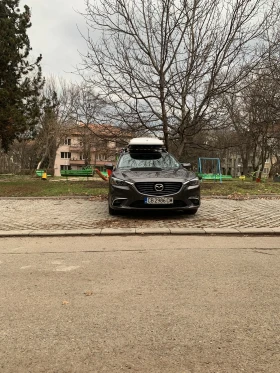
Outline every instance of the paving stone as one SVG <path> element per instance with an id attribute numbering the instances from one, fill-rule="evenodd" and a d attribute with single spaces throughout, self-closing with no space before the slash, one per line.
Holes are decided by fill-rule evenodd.
<path id="1" fill-rule="evenodd" d="M 38 231 L 52 231 L 65 230 L 70 231 L 91 230 L 133 228 L 139 233 L 139 229 L 164 229 L 156 234 L 168 234 L 173 230 L 173 234 L 176 234 L 174 229 L 220 229 L 229 228 L 240 229 L 265 228 L 280 229 L 280 199 L 256 199 L 243 201 L 211 198 L 202 199 L 202 204 L 197 214 L 192 216 L 181 213 L 173 213 L 164 211 L 159 214 L 151 212 L 139 214 L 125 214 L 117 216 L 109 216 L 108 211 L 107 201 L 97 201 L 86 199 L 65 198 L 57 199 L 0 199 L 0 231 L 21 231 L 25 231 L 27 235 L 31 232 Z"/>
<path id="2" fill-rule="evenodd" d="M 61 235 L 64 236 L 66 231 L 64 230 L 43 230 L 37 229 L 39 230 L 35 230 L 31 231 L 30 236 L 57 236 Z"/>
<path id="3" fill-rule="evenodd" d="M 275 233 L 273 229 L 271 228 L 238 228 L 238 231 L 243 234 L 271 234 Z"/>
<path id="4" fill-rule="evenodd" d="M 101 229 L 101 235 L 114 235 L 118 234 L 119 235 L 130 235 L 135 234 L 135 228 L 103 228 L 105 229 Z"/>
<path id="5" fill-rule="evenodd" d="M 3 231 L 5 230 L 0 230 L 0 237 L 4 237 L 19 236 L 29 236 L 31 232 L 30 230 L 16 230 L 18 231 L 13 230 L 9 230 Z"/>
<path id="6" fill-rule="evenodd" d="M 170 233 L 176 235 L 197 235 L 205 234 L 205 229 L 197 228 L 170 228 Z"/>
<path id="7" fill-rule="evenodd" d="M 204 228 L 205 233 L 210 234 L 226 234 L 224 235 L 231 234 L 240 234 L 240 233 L 237 229 L 233 228 Z"/>
<path id="8" fill-rule="evenodd" d="M 170 234 L 170 229 L 166 228 L 136 228 L 136 234 L 166 234 Z"/>
<path id="9" fill-rule="evenodd" d="M 77 236 L 78 235 L 83 236 L 96 235 L 100 235 L 101 233 L 101 228 L 99 229 L 80 229 L 64 230 L 64 235 L 73 235 Z"/>

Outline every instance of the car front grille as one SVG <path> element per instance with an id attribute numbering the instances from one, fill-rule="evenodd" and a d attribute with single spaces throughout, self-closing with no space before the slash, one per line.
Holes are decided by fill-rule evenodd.
<path id="1" fill-rule="evenodd" d="M 135 185 L 136 189 L 141 193 L 145 195 L 160 196 L 172 195 L 178 193 L 182 187 L 182 183 L 180 182 L 136 182 Z M 162 185 L 163 190 L 158 190 L 156 189 L 161 189 L 158 185 Z"/>

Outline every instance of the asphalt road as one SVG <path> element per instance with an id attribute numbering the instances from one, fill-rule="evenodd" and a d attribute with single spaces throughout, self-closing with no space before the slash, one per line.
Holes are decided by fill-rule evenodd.
<path id="1" fill-rule="evenodd" d="M 0 373 L 33 373 L 42 372 L 55 373 L 83 372 L 208 373 L 261 373 L 276 373 L 280 371 L 280 323 L 279 319 L 280 299 L 280 246 L 278 237 L 225 237 L 140 236 L 128 237 L 0 238 Z"/>

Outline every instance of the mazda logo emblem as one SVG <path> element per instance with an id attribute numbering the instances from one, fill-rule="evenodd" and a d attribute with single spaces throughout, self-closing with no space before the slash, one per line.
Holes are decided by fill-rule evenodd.
<path id="1" fill-rule="evenodd" d="M 164 185 L 162 184 L 155 184 L 154 188 L 155 188 L 156 191 L 163 191 L 164 187 Z"/>

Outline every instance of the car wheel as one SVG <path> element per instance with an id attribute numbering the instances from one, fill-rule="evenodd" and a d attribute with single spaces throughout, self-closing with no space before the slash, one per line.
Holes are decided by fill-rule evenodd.
<path id="1" fill-rule="evenodd" d="M 184 213 L 188 215 L 195 215 L 197 213 L 198 209 L 190 209 L 188 210 L 184 210 Z"/>
<path id="2" fill-rule="evenodd" d="M 117 215 L 117 211 L 113 209 L 109 206 L 108 205 L 108 210 L 110 215 L 115 216 L 113 215 Z"/>

